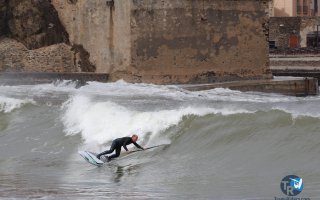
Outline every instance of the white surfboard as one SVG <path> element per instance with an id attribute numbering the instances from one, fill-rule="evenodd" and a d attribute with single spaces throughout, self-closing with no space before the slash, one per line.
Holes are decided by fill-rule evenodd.
<path id="1" fill-rule="evenodd" d="M 96 166 L 100 166 L 104 164 L 104 162 L 97 158 L 95 154 L 87 151 L 79 151 L 78 153 L 89 163 Z"/>

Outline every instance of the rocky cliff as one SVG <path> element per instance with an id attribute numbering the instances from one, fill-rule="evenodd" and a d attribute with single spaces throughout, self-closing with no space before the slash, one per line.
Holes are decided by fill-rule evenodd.
<path id="1" fill-rule="evenodd" d="M 5 15 L 2 25 L 8 29 L 4 29 L 6 34 L 22 43 L 29 49 L 34 49 L 60 43 L 69 43 L 68 35 L 64 28 L 60 22 L 58 15 L 56 11 L 49 1 L 45 0 L 41 0 L 37 1 L 33 0 L 2 0 L 3 10 L 3 15 Z"/>
<path id="2" fill-rule="evenodd" d="M 41 72 L 74 72 L 81 71 L 90 72 L 95 72 L 95 66 L 89 62 L 89 53 L 84 49 L 82 45 L 70 44 L 68 34 L 61 22 L 59 18 L 56 10 L 49 0 L 0 0 L 0 36 L 2 36 L 0 43 L 1 64 L 0 71 Z M 15 40 L 2 39 L 3 37 L 8 37 Z"/>
<path id="3" fill-rule="evenodd" d="M 8 32 L 7 25 L 7 9 L 8 1 L 6 0 L 0 0 L 0 36 L 4 35 Z"/>
<path id="4" fill-rule="evenodd" d="M 75 72 L 79 70 L 76 69 L 72 59 L 74 53 L 70 49 L 71 47 L 66 44 L 62 43 L 57 44 L 31 50 L 26 48 L 26 46 L 19 42 L 13 39 L 5 38 L 0 39 L 0 72 Z"/>

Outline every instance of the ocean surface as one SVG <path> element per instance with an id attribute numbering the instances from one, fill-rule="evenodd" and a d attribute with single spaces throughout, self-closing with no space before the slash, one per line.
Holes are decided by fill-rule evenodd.
<path id="1" fill-rule="evenodd" d="M 7 86 L 0 84 L 0 199 L 164 199 L 203 199 L 248 200 L 259 199 L 263 200 L 285 197 L 280 188 L 280 182 L 286 175 L 297 175 L 303 179 L 304 189 L 297 197 L 315 199 L 320 199 L 320 96 L 294 97 L 253 92 L 243 92 L 221 89 L 193 92 L 187 91 L 177 86 L 161 86 L 146 84 L 131 84 L 121 81 L 114 83 L 107 83 L 90 82 L 82 87 L 77 87 L 76 83 L 67 81 L 48 84 Z M 123 154 L 117 159 L 100 167 L 92 166 L 79 156 L 78 151 L 85 150 L 100 152 L 108 149 L 113 139 L 136 134 L 140 137 L 138 143 L 145 147 L 163 145 L 156 148 L 129 154 Z M 135 150 L 132 144 L 128 149 Z"/>

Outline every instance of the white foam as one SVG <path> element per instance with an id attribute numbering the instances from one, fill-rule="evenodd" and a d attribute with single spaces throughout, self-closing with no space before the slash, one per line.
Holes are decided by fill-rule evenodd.
<path id="1" fill-rule="evenodd" d="M 117 97 L 132 97 L 130 96 L 140 97 L 161 98 L 172 99 L 176 101 L 182 100 L 183 101 L 187 101 L 196 99 L 216 101 L 239 102 L 266 103 L 289 102 L 296 102 L 300 100 L 295 97 L 291 97 L 282 95 L 253 92 L 243 92 L 220 88 L 210 90 L 191 92 L 193 91 L 188 91 L 178 86 L 172 85 L 165 85 L 143 84 L 144 83 L 137 84 L 133 84 L 120 81 L 110 83 L 88 82 L 88 84 L 76 90 L 76 82 L 68 81 L 59 82 L 48 84 L 42 84 L 30 86 L 0 86 L 0 90 L 2 94 L 16 95 L 17 93 L 22 95 L 26 94 L 27 95 L 31 94 L 34 96 L 45 96 L 50 95 L 53 93 L 62 93 L 106 96 Z"/>
<path id="2" fill-rule="evenodd" d="M 299 100 L 295 97 L 288 96 L 277 94 L 272 93 L 252 92 L 244 92 L 233 90 L 222 88 L 216 88 L 216 89 L 200 91 L 194 92 L 208 99 L 217 101 L 238 102 L 242 102 L 263 103 L 269 103 L 288 102 L 294 102 Z"/>
<path id="3" fill-rule="evenodd" d="M 163 97 L 172 99 L 177 100 L 182 100 L 199 99 L 219 101 L 236 102 L 268 103 L 287 102 L 294 102 L 299 100 L 295 97 L 292 97 L 278 94 L 274 94 L 257 92 L 244 92 L 232 90 L 224 88 L 217 88 L 209 90 L 199 91 L 189 91 L 182 88 L 177 85 L 162 85 L 146 84 L 142 83 L 136 84 L 127 83 L 123 81 L 118 81 L 113 83 L 109 83 L 89 82 L 86 86 L 79 88 L 79 93 L 86 94 L 96 94 L 110 96 L 133 96 L 156 97 Z"/>
<path id="4" fill-rule="evenodd" d="M 219 109 L 204 107 L 187 107 L 171 110 L 147 111 L 141 111 L 131 110 L 118 104 L 111 102 L 95 102 L 88 97 L 81 95 L 77 95 L 70 99 L 64 106 L 65 112 L 62 120 L 65 127 L 65 132 L 69 135 L 81 134 L 82 137 L 86 143 L 95 143 L 102 144 L 115 138 L 128 136 L 134 133 L 143 136 L 148 133 L 152 133 L 151 138 L 156 135 L 164 131 L 170 127 L 178 124 L 184 116 L 192 115 L 203 116 L 210 114 L 216 114 L 229 115 L 239 113 L 249 113 L 249 111 L 242 109 Z"/>
<path id="5" fill-rule="evenodd" d="M 272 110 L 279 110 L 287 113 L 290 114 L 293 119 L 302 118 L 300 117 L 305 117 L 320 118 L 320 112 L 318 111 L 319 109 L 314 106 L 312 108 L 312 104 L 310 107 L 307 105 L 300 105 L 300 108 L 298 109 L 294 107 L 286 106 L 274 106 L 273 105 Z"/>
<path id="6" fill-rule="evenodd" d="M 121 80 L 116 82 L 110 83 L 88 82 L 88 84 L 78 89 L 78 93 L 85 94 L 90 94 L 108 96 L 122 96 L 126 97 L 131 96 L 156 97 L 162 97 L 169 98 L 177 100 L 181 99 L 198 97 L 198 95 L 188 91 L 182 89 L 177 86 L 171 85 L 159 85 L 139 83 L 140 84 L 132 84 Z"/>
<path id="7" fill-rule="evenodd" d="M 74 93 L 78 90 L 74 87 L 76 83 L 68 81 L 60 81 L 62 82 L 58 82 L 49 84 L 27 85 L 5 86 L 0 86 L 0 95 L 4 97 L 9 98 L 13 97 L 19 99 L 33 99 L 36 101 L 35 99 L 39 98 L 57 96 L 61 94 L 65 94 Z"/>
<path id="8" fill-rule="evenodd" d="M 76 88 L 77 84 L 76 82 L 67 80 L 62 80 L 64 81 L 57 81 L 53 83 L 47 84 L 43 84 L 35 85 L 30 88 L 30 90 L 36 94 L 46 94 L 49 92 L 68 92 L 73 93 L 71 92 L 76 92 L 77 90 Z"/>
<path id="9" fill-rule="evenodd" d="M 0 96 L 0 112 L 8 113 L 13 111 L 13 110 L 21 108 L 24 105 L 30 103 L 34 104 L 35 102 L 31 100 L 23 100 L 11 98 L 5 97 Z"/>

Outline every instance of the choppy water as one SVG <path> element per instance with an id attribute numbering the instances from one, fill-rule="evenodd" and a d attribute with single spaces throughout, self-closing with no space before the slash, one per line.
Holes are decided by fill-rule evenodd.
<path id="1" fill-rule="evenodd" d="M 75 84 L 66 81 L 53 84 L 10 86 L 0 86 L 0 199 L 7 199 L 231 199 L 274 199 L 274 197 L 284 197 L 280 189 L 280 183 L 283 177 L 293 174 L 302 177 L 304 181 L 304 191 L 298 196 L 314 199 L 320 199 L 320 97 L 299 98 L 272 94 L 254 93 L 245 93 L 223 89 L 195 92 L 189 92 L 175 86 L 159 86 L 143 84 L 130 84 L 123 82 L 105 84 L 93 82 L 76 90 Z M 126 155 L 100 168 L 89 165 L 77 154 L 78 150 L 87 150 L 98 152 L 105 150 L 113 138 L 131 135 L 136 132 L 140 137 L 139 143 L 146 147 L 161 144 L 167 144 L 151 150 Z"/>

